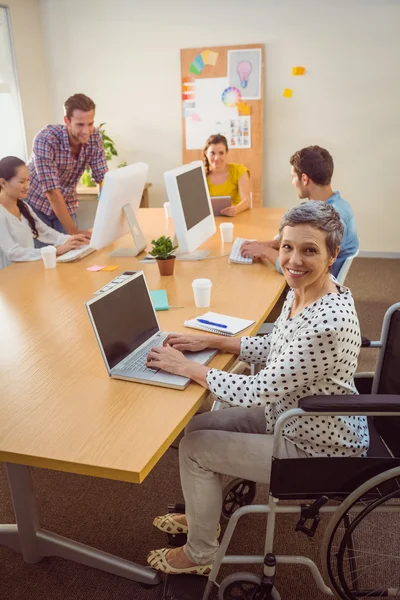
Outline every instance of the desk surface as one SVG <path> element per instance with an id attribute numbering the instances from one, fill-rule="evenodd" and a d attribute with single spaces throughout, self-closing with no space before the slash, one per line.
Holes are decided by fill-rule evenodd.
<path id="1" fill-rule="evenodd" d="M 142 481 L 197 410 L 208 392 L 194 382 L 184 391 L 109 379 L 84 306 L 94 292 L 123 271 L 143 268 L 150 289 L 166 288 L 170 304 L 185 307 L 157 313 L 161 328 L 167 331 L 184 331 L 183 321 L 205 311 L 194 306 L 191 282 L 195 277 L 209 277 L 213 282 L 210 310 L 257 321 L 247 332 L 253 333 L 271 310 L 284 287 L 284 278 L 274 270 L 261 265 L 229 265 L 223 253 L 229 252 L 231 244 L 221 245 L 219 231 L 206 245 L 218 257 L 199 262 L 177 262 L 174 277 L 160 277 L 157 264 L 139 264 L 137 258 L 108 258 L 110 250 L 132 244 L 128 236 L 76 263 L 60 264 L 53 270 L 44 270 L 42 262 L 14 264 L 0 272 L 0 460 L 9 462 L 134 482 Z M 234 218 L 234 236 L 269 239 L 275 234 L 283 211 L 278 209 L 253 209 Z M 140 209 L 139 220 L 148 244 L 156 236 L 173 233 L 171 220 L 166 224 L 163 209 Z M 85 269 L 94 264 L 118 264 L 121 268 L 114 272 L 90 272 Z M 232 355 L 218 354 L 210 366 L 224 369 L 233 362 Z M 224 219 L 216 218 L 217 226 Z"/>

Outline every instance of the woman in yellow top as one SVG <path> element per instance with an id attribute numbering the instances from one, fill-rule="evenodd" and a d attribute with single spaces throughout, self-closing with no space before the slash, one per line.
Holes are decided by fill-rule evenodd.
<path id="1" fill-rule="evenodd" d="M 221 214 L 232 217 L 250 208 L 250 173 L 248 168 L 243 165 L 227 162 L 228 146 L 226 138 L 223 135 L 217 134 L 209 137 L 206 142 L 203 152 L 205 169 L 210 196 L 230 196 L 232 200 L 231 206 L 222 210 Z"/>

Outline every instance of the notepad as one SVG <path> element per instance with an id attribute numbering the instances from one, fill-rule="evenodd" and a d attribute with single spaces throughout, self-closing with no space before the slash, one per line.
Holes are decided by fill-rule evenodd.
<path id="1" fill-rule="evenodd" d="M 191 328 L 198 329 L 226 336 L 234 336 L 256 322 L 253 320 L 248 320 L 229 316 L 211 312 L 208 312 L 203 315 L 186 321 L 185 320 L 184 325 Z M 210 324 L 200 323 L 199 319 L 210 322 Z M 227 327 L 220 327 L 217 325 L 225 326 Z"/>
<path id="2" fill-rule="evenodd" d="M 166 290 L 151 290 L 150 293 L 151 299 L 155 310 L 157 311 L 164 310 L 168 310 L 169 308 L 168 300 Z"/>

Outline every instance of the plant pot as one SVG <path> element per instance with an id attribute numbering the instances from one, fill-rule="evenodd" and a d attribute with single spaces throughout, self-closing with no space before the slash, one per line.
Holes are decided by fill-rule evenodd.
<path id="1" fill-rule="evenodd" d="M 161 276 L 169 276 L 173 275 L 175 262 L 176 258 L 175 256 L 170 256 L 169 258 L 165 259 L 156 258 L 156 261 L 158 265 L 159 271 Z"/>

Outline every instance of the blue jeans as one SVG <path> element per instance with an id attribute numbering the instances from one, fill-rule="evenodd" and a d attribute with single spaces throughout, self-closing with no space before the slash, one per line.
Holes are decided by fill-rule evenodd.
<path id="1" fill-rule="evenodd" d="M 42 212 L 31 206 L 32 210 L 35 212 L 39 219 L 45 223 L 49 227 L 58 231 L 62 233 L 67 233 L 63 225 L 55 215 L 50 216 Z M 41 248 L 47 245 L 43 243 L 36 239 L 35 242 L 35 248 Z M 70 213 L 70 216 L 74 222 L 77 227 L 77 218 L 76 213 Z"/>

